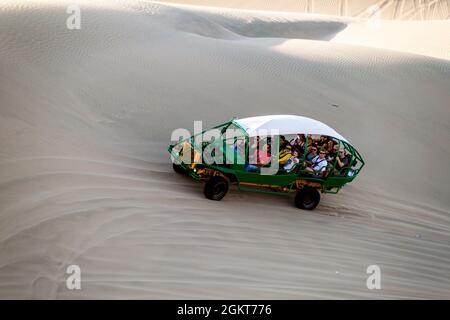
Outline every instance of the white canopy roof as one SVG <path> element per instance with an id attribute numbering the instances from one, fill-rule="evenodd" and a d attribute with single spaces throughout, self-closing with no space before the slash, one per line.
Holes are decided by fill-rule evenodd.
<path id="1" fill-rule="evenodd" d="M 263 130 L 267 130 L 266 134 L 270 135 L 272 130 L 278 130 L 280 135 L 284 135 L 302 133 L 307 134 L 324 135 L 332 137 L 348 142 L 343 136 L 338 133 L 332 128 L 321 122 L 307 117 L 292 115 L 266 115 L 268 116 L 248 117 L 250 118 L 235 119 L 234 121 L 246 131 L 249 136 L 264 135 L 260 132 Z"/>

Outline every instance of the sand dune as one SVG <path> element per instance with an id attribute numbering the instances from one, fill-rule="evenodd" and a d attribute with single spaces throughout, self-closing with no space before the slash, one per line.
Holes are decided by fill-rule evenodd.
<path id="1" fill-rule="evenodd" d="M 286 13 L 272 13 L 200 8 L 131 1 L 81 2 L 82 18 L 81 30 L 66 29 L 68 1 L 3 1 L 0 7 L 0 298 L 447 298 L 450 293 L 450 171 L 446 169 L 450 158 L 450 65 L 448 53 L 448 21 L 414 23 L 390 22 L 372 33 L 362 19 Z M 331 124 L 357 147 L 368 162 L 360 178 L 336 196 L 325 196 L 315 212 L 303 212 L 294 207 L 290 198 L 232 192 L 220 203 L 204 200 L 200 185 L 173 173 L 166 149 L 173 129 L 181 127 L 192 130 L 193 120 L 203 120 L 206 127 L 231 118 L 275 113 L 302 114 Z M 82 271 L 82 291 L 65 289 L 66 269 L 69 264 L 78 264 Z M 366 268 L 375 263 L 382 269 L 382 290 L 366 289 Z M 408 40 L 404 33 L 422 29 Z"/>
<path id="2" fill-rule="evenodd" d="M 185 5 L 176 5 L 171 7 L 174 12 L 181 11 L 188 14 L 181 14 L 177 16 L 176 25 L 180 31 L 189 32 L 203 36 L 230 39 L 236 39 L 236 35 L 253 38 L 272 38 L 318 40 L 326 40 L 353 45 L 379 48 L 425 55 L 450 60 L 450 47 L 449 36 L 450 20 L 428 21 L 397 21 L 354 18 L 345 18 L 321 15 L 256 11 L 245 11 L 233 9 Z"/>
<path id="3" fill-rule="evenodd" d="M 292 0 L 279 0 L 275 1 L 261 0 L 248 0 L 244 1 L 240 0 L 162 0 L 160 2 L 181 4 L 236 8 L 246 10 L 281 11 L 282 12 L 297 12 L 355 17 L 369 18 L 370 17 L 378 17 L 382 19 L 397 20 L 431 20 L 448 19 L 450 16 L 450 0 L 404 0 L 400 1 L 396 0 Z"/>

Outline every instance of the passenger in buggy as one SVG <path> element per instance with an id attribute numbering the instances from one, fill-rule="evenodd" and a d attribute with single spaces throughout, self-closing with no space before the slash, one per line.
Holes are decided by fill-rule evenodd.
<path id="1" fill-rule="evenodd" d="M 300 162 L 298 150 L 294 148 L 292 152 L 292 156 L 287 160 L 283 167 L 283 169 L 287 172 L 291 172 L 292 170 L 295 166 L 297 164 Z"/>
<path id="2" fill-rule="evenodd" d="M 312 159 L 310 165 L 305 168 L 305 169 L 307 173 L 311 173 L 316 175 L 320 175 L 326 170 L 328 162 L 327 161 L 325 157 L 326 156 L 326 152 L 324 148 L 321 148 L 319 154 Z"/>

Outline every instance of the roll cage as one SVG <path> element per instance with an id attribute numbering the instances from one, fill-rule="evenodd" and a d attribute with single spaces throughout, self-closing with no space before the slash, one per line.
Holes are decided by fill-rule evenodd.
<path id="1" fill-rule="evenodd" d="M 195 180 L 207 180 L 212 176 L 219 175 L 224 176 L 232 182 L 236 182 L 238 189 L 246 191 L 289 193 L 305 186 L 316 188 L 325 193 L 337 193 L 345 184 L 354 180 L 365 164 L 361 154 L 348 142 L 331 136 L 337 143 L 339 151 L 342 146 L 349 158 L 348 165 L 342 168 L 337 168 L 337 159 L 328 164 L 324 173 L 312 175 L 305 170 L 305 166 L 309 139 L 306 139 L 304 150 L 299 163 L 289 172 L 279 172 L 274 175 L 262 175 L 256 172 L 245 172 L 243 163 L 248 163 L 250 138 L 245 129 L 233 119 L 173 144 L 168 148 L 173 160 L 178 161 L 179 165 Z M 220 164 L 195 163 L 196 155 L 202 154 L 206 146 L 215 141 L 199 142 L 199 136 L 213 129 L 220 130 L 222 143 L 220 147 L 224 161 Z M 236 146 L 238 140 L 243 140 L 245 144 L 243 159 L 238 159 L 239 155 L 234 148 L 230 149 L 230 145 Z M 240 136 L 223 137 L 223 134 L 231 127 L 241 132 Z M 190 152 L 191 163 L 187 164 L 180 160 L 184 152 Z M 307 137 L 317 133 L 311 132 L 303 132 L 300 127 L 298 131 Z M 184 145 L 181 152 L 174 151 Z M 278 134 L 278 147 L 280 144 Z M 228 139 L 233 139 L 231 144 Z"/>

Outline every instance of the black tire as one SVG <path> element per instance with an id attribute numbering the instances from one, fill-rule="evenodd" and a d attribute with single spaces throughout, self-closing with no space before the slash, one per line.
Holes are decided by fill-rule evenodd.
<path id="1" fill-rule="evenodd" d="M 184 175 L 186 174 L 186 171 L 180 166 L 182 165 L 178 165 L 174 163 L 173 164 L 173 169 L 176 173 Z"/>
<path id="2" fill-rule="evenodd" d="M 210 180 L 206 182 L 204 189 L 204 193 L 205 197 L 211 200 L 220 201 L 226 194 L 228 190 L 228 181 L 222 177 L 216 176 L 210 179 Z"/>
<path id="3" fill-rule="evenodd" d="M 320 201 L 320 194 L 316 189 L 312 188 L 305 187 L 297 192 L 295 199 L 295 204 L 298 208 L 306 210 L 313 210 L 316 208 Z"/>

